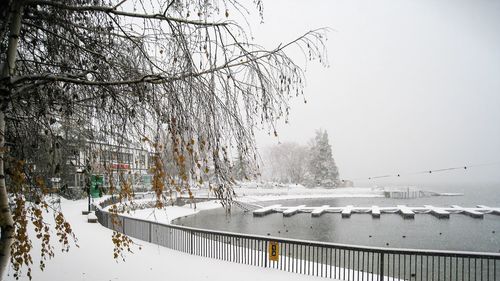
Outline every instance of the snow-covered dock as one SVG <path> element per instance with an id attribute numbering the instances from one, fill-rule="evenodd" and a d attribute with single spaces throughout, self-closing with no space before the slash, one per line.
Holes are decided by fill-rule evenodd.
<path id="1" fill-rule="evenodd" d="M 451 214 L 457 214 L 461 213 L 476 218 L 483 218 L 485 214 L 493 214 L 500 215 L 500 208 L 496 207 L 490 207 L 483 205 L 478 205 L 475 207 L 462 207 L 457 205 L 453 205 L 449 207 L 437 207 L 429 205 L 426 205 L 422 207 L 416 206 L 397 205 L 396 207 L 381 207 L 377 206 L 365 207 L 357 207 L 350 205 L 344 207 L 324 205 L 317 207 L 308 207 L 304 205 L 294 206 L 271 205 L 253 211 L 253 216 L 264 216 L 273 213 L 282 213 L 284 217 L 292 216 L 298 213 L 311 213 L 311 217 L 318 217 L 325 213 L 340 213 L 343 218 L 349 218 L 352 213 L 371 213 L 373 218 L 379 218 L 384 213 L 398 213 L 405 218 L 414 219 L 415 214 L 430 214 L 440 218 L 449 218 Z"/>
<path id="2" fill-rule="evenodd" d="M 472 217 L 477 218 L 483 218 L 484 214 L 484 213 L 478 211 L 477 208 L 464 208 L 460 206 L 456 205 L 453 205 L 451 206 L 459 212 L 462 212 Z"/>
<path id="3" fill-rule="evenodd" d="M 347 218 L 351 216 L 353 206 L 351 205 L 349 205 L 344 208 L 343 209 L 341 212 L 343 218 Z"/>
<path id="4" fill-rule="evenodd" d="M 410 208 L 405 205 L 399 205 L 396 207 L 400 210 L 399 211 L 404 218 L 409 218 L 413 219 L 415 214 L 412 210 L 411 208 Z"/>
<path id="5" fill-rule="evenodd" d="M 324 205 L 322 206 L 317 208 L 312 211 L 311 214 L 314 217 L 318 217 L 322 215 L 327 209 L 329 209 L 330 206 L 328 205 Z"/>
<path id="6" fill-rule="evenodd" d="M 380 208 L 377 206 L 372 206 L 371 211 L 372 217 L 375 218 L 380 218 Z"/>
<path id="7" fill-rule="evenodd" d="M 449 218 L 450 216 L 450 212 L 446 211 L 444 208 L 434 207 L 429 205 L 425 205 L 424 208 L 431 210 L 430 214 L 434 215 L 439 218 Z"/>
<path id="8" fill-rule="evenodd" d="M 253 215 L 256 216 L 264 216 L 273 212 L 274 212 L 275 209 L 280 208 L 281 205 L 279 204 L 275 205 L 273 205 L 266 207 L 264 207 L 260 209 L 253 211 Z"/>
<path id="9" fill-rule="evenodd" d="M 478 208 L 481 208 L 480 212 L 481 211 L 485 210 L 483 211 L 486 211 L 484 212 L 491 211 L 495 214 L 500 215 L 500 208 L 492 208 L 488 206 L 482 205 L 477 205 Z"/>
<path id="10" fill-rule="evenodd" d="M 301 206 L 292 207 L 288 209 L 283 211 L 283 216 L 291 216 L 297 213 L 300 209 L 305 207 L 307 205 L 299 205 Z"/>

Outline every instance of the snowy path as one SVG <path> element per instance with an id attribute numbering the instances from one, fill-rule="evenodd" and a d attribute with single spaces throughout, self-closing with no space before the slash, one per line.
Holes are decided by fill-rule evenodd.
<path id="1" fill-rule="evenodd" d="M 248 281 L 263 280 L 326 280 L 321 278 L 291 273 L 269 268 L 264 268 L 240 264 L 191 255 L 166 248 L 135 239 L 133 240 L 142 246 L 142 250 L 135 249 L 133 254 L 128 254 L 125 262 L 117 262 L 112 258 L 113 246 L 111 239 L 112 231 L 98 224 L 90 224 L 86 222 L 86 216 L 81 216 L 81 211 L 86 209 L 86 200 L 70 201 L 63 199 L 61 203 L 65 215 L 71 224 L 78 238 L 80 248 L 72 247 L 69 253 L 62 253 L 56 248 L 56 255 L 47 265 L 46 269 L 42 273 L 38 267 L 38 261 L 39 245 L 38 241 L 33 241 L 34 251 L 33 280 L 61 281 L 72 280 L 123 280 L 127 281 L 148 280 L 216 280 L 220 281 L 229 280 Z M 379 197 L 378 192 L 367 189 L 318 190 L 312 193 L 310 189 L 296 189 L 292 190 L 243 188 L 236 190 L 241 200 L 247 202 L 254 202 L 278 199 L 327 197 Z M 168 207 L 164 210 L 157 210 L 153 212 L 149 209 L 134 211 L 130 216 L 164 223 L 168 223 L 177 218 L 194 214 L 202 210 L 219 208 L 221 204 L 211 201 L 197 204 L 196 211 L 187 205 L 183 207 Z M 15 280 L 12 275 L 12 270 L 8 270 L 1 280 Z M 29 280 L 24 276 L 18 280 Z"/>
<path id="2" fill-rule="evenodd" d="M 273 269 L 250 266 L 190 255 L 141 241 L 135 241 L 142 245 L 142 250 L 136 249 L 134 254 L 128 254 L 125 262 L 115 262 L 112 257 L 113 247 L 111 240 L 112 231 L 98 224 L 90 224 L 86 222 L 86 216 L 81 216 L 81 211 L 85 208 L 86 204 L 85 200 L 75 201 L 62 200 L 62 207 L 75 232 L 78 236 L 80 248 L 72 247 L 69 253 L 62 253 L 56 249 L 56 256 L 47 265 L 45 271 L 41 272 L 37 267 L 38 257 L 34 254 L 33 280 L 61 281 L 74 280 L 110 281 L 119 280 L 128 281 L 151 280 L 194 280 L 240 281 L 273 280 L 325 280 L 320 278 L 290 273 Z M 11 269 L 2 280 L 15 280 Z M 37 241 L 34 241 L 34 253 L 38 253 L 39 247 Z M 18 280 L 28 280 L 27 276 Z"/>

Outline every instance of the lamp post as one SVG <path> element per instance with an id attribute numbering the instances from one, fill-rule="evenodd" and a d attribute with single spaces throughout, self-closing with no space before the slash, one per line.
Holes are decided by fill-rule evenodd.
<path id="1" fill-rule="evenodd" d="M 90 164 L 87 164 L 85 168 L 80 173 L 84 175 L 84 182 L 85 182 L 84 186 L 86 190 L 88 197 L 88 209 L 83 211 L 82 210 L 82 215 L 88 215 L 91 211 L 91 185 L 90 174 L 91 169 Z"/>

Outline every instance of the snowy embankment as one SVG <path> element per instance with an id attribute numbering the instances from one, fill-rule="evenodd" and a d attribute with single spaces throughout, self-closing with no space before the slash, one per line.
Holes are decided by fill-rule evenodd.
<path id="1" fill-rule="evenodd" d="M 187 204 L 183 206 L 168 206 L 161 209 L 147 209 L 137 210 L 122 214 L 124 216 L 132 217 L 147 220 L 163 223 L 170 223 L 174 220 L 178 218 L 196 214 L 200 211 L 214 209 L 222 207 L 220 203 L 216 200 L 211 201 L 196 203 L 196 209 L 194 204 Z"/>
<path id="2" fill-rule="evenodd" d="M 263 188 L 245 185 L 234 189 L 238 197 L 237 200 L 244 202 L 255 202 L 262 201 L 281 200 L 307 198 L 332 198 L 377 197 L 384 197 L 383 190 L 372 188 L 337 188 L 333 189 L 323 188 L 315 188 L 313 189 L 300 186 L 268 188 Z"/>

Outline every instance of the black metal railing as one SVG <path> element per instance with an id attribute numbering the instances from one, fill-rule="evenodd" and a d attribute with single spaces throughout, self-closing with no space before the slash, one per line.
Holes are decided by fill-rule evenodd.
<path id="1" fill-rule="evenodd" d="M 101 208 L 96 209 L 96 213 L 99 223 L 106 227 L 123 233 L 131 237 L 190 254 L 257 266 L 273 268 L 296 273 L 345 280 L 375 280 L 379 281 L 408 280 L 481 281 L 500 280 L 500 253 L 485 253 L 427 250 L 396 249 L 358 246 L 251 235 L 209 230 L 155 222 L 109 213 L 101 207 L 114 203 L 111 199 L 100 204 Z M 119 223 L 112 223 L 112 216 L 116 216 Z"/>

